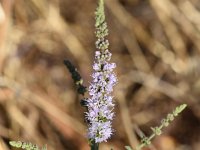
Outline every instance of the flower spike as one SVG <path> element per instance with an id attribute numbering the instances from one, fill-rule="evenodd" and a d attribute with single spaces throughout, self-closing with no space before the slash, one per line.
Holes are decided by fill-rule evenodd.
<path id="1" fill-rule="evenodd" d="M 113 73 L 113 69 L 116 67 L 116 63 L 111 63 L 109 62 L 111 58 L 111 54 L 108 49 L 109 43 L 107 39 L 104 38 L 108 35 L 107 23 L 105 21 L 104 7 L 104 3 L 103 0 L 99 0 L 99 5 L 95 13 L 96 17 L 95 16 L 96 21 L 95 25 L 96 31 L 96 35 L 97 39 L 96 44 L 96 48 L 98 49 L 95 53 L 95 61 L 93 65 L 94 72 L 92 75 L 93 80 L 90 85 L 88 90 L 89 92 L 90 98 L 87 99 L 87 103 L 86 103 L 88 111 L 86 114 L 86 120 L 89 120 L 88 138 L 96 143 L 101 143 L 99 142 L 107 141 L 111 136 L 113 132 L 112 128 L 111 123 L 113 119 L 114 113 L 113 111 L 114 107 L 112 100 L 111 92 L 113 91 L 113 86 L 116 84 L 117 80 L 115 73 Z"/>

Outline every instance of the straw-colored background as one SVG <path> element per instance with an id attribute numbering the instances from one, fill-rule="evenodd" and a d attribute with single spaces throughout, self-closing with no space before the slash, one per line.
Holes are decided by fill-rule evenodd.
<path id="1" fill-rule="evenodd" d="M 91 79 L 92 65 L 94 58 L 95 45 L 94 26 L 94 11 L 98 2 L 94 0 L 0 0 L 0 150 L 9 150 L 8 141 L 13 140 L 30 141 L 39 145 L 48 144 L 48 150 L 88 150 L 89 148 L 85 138 L 86 130 L 84 119 L 84 110 L 79 103 L 81 96 L 77 95 L 75 87 L 69 73 L 63 64 L 63 59 L 69 59 L 78 69 L 84 80 L 84 84 L 88 86 Z M 119 80 L 114 93 L 116 104 L 116 114 L 113 125 L 116 132 L 110 141 L 101 145 L 101 150 L 123 150 L 125 145 L 135 146 L 138 142 L 139 136 L 143 133 L 147 135 L 151 134 L 150 126 L 157 126 L 164 117 L 178 105 L 182 103 L 187 103 L 188 107 L 164 132 L 161 136 L 154 139 L 150 150 L 200 150 L 200 144 L 200 0 L 105 0 L 105 6 L 109 31 L 110 50 L 113 54 L 112 62 L 117 62 L 116 72 Z"/>

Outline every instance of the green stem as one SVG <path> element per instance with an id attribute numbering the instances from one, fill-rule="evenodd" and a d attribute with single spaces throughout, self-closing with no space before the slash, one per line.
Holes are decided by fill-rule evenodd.
<path id="1" fill-rule="evenodd" d="M 94 139 L 91 144 L 91 150 L 99 150 L 99 144 L 97 143 L 95 143 Z"/>

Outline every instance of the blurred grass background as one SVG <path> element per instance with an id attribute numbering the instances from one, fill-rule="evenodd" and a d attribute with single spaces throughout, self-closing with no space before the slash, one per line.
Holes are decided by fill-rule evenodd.
<path id="1" fill-rule="evenodd" d="M 70 60 L 78 69 L 84 80 L 84 84 L 88 86 L 91 80 L 92 66 L 94 59 L 95 44 L 94 25 L 94 12 L 98 1 L 89 0 L 0 0 L 0 150 L 7 150 L 11 149 L 8 144 L 8 140 L 15 140 L 30 141 L 39 145 L 48 144 L 48 150 L 89 150 L 88 144 L 85 138 L 86 130 L 86 125 L 84 121 L 84 110 L 79 103 L 81 96 L 77 95 L 75 87 L 70 74 L 62 63 L 65 58 Z M 115 132 L 111 140 L 100 145 L 102 150 L 123 150 L 125 145 L 135 146 L 138 142 L 141 135 L 151 135 L 150 127 L 157 126 L 164 117 L 178 105 L 182 103 L 187 103 L 188 107 L 164 132 L 161 136 L 153 140 L 153 145 L 144 150 L 200 150 L 200 144 L 200 59 L 200 0 L 105 0 L 107 20 L 109 29 L 110 50 L 113 54 L 112 61 L 117 63 L 116 71 L 119 81 L 115 89 L 114 95 L 116 103 L 116 116 L 113 124 Z"/>

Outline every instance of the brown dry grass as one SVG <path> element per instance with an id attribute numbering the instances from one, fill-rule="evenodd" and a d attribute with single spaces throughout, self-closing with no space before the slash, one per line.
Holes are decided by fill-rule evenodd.
<path id="1" fill-rule="evenodd" d="M 93 0 L 0 0 L 0 144 L 0 150 L 9 150 L 8 140 L 19 140 L 30 141 L 39 145 L 48 144 L 48 150 L 88 150 L 89 148 L 85 138 L 86 128 L 84 121 L 84 109 L 78 104 L 81 97 L 77 95 L 74 85 L 69 73 L 63 65 L 63 59 L 67 58 L 73 62 L 78 68 L 87 86 L 91 79 L 90 77 L 95 48 L 94 43 L 95 39 L 94 32 L 94 12 L 97 2 Z M 159 124 L 161 119 L 177 105 L 181 103 L 187 103 L 188 107 L 181 116 L 166 129 L 164 134 L 153 141 L 153 145 L 148 149 L 167 150 L 200 150 L 200 104 L 199 100 L 200 92 L 200 4 L 199 0 L 105 0 L 107 20 L 110 33 L 109 38 L 113 57 L 112 61 L 117 63 L 117 73 L 119 81 L 114 93 L 116 102 L 116 117 L 114 121 L 115 134 L 109 142 L 101 145 L 101 150 L 108 150 L 112 147 L 116 150 L 123 150 L 125 145 L 135 146 L 138 142 L 138 137 L 142 134 L 150 134 L 150 126 L 155 126 Z"/>

